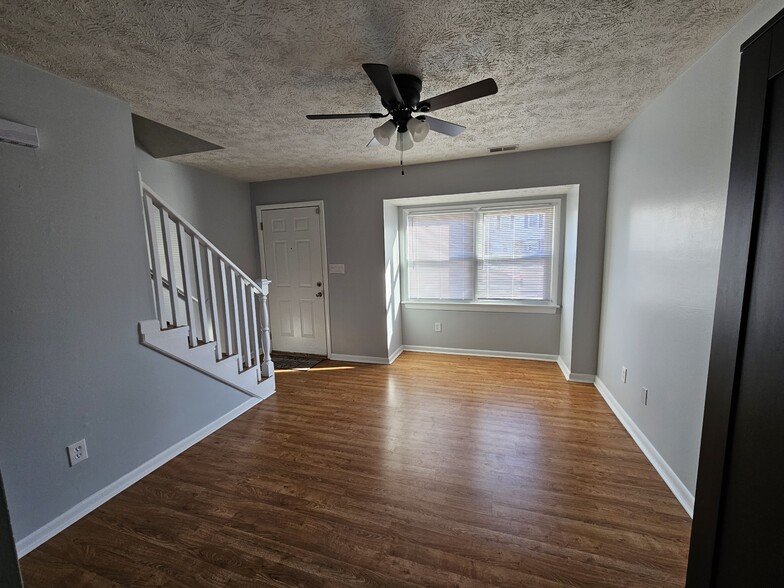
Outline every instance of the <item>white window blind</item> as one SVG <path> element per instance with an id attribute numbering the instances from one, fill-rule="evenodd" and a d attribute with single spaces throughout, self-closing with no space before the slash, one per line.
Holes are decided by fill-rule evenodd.
<path id="1" fill-rule="evenodd" d="M 447 209 L 407 212 L 406 274 L 408 301 L 499 302 L 553 302 L 553 261 L 557 202 L 549 202 L 497 208 L 475 206 L 468 210 Z"/>
<path id="2" fill-rule="evenodd" d="M 478 300 L 525 300 L 546 301 L 551 300 L 554 205 L 540 207 L 478 212 L 478 248 L 476 296 Z"/>
<path id="3" fill-rule="evenodd" d="M 447 211 L 409 214 L 407 225 L 407 276 L 409 298 L 425 300 L 454 300 L 469 301 L 474 298 L 475 235 L 473 210 L 465 211 Z"/>

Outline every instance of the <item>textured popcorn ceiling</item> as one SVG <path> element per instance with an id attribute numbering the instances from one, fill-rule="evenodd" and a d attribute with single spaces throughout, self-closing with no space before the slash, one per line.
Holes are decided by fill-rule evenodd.
<path id="1" fill-rule="evenodd" d="M 268 2 L 248 0 L 182 0 L 175 2 L 116 0 L 3 0 L 0 4 L 0 52 L 131 102 L 133 112 L 227 147 L 223 150 L 170 158 L 244 180 L 262 180 L 397 165 L 397 152 L 390 148 L 365 148 L 377 120 L 306 121 L 306 113 L 380 111 L 376 90 L 360 68 L 363 62 L 387 63 L 394 73 L 413 73 L 423 78 L 423 99 L 487 77 L 495 77 L 500 89 L 497 95 L 436 112 L 435 116 L 468 127 L 461 137 L 451 138 L 433 133 L 405 154 L 407 164 L 487 155 L 487 147 L 510 144 L 530 149 L 606 140 L 615 136 L 636 113 L 713 43 L 754 3 L 750 0 L 473 0 L 437 1 L 307 0 Z"/>

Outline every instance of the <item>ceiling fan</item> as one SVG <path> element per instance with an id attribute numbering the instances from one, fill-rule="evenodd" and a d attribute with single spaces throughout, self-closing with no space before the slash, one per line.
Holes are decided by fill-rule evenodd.
<path id="1" fill-rule="evenodd" d="M 414 142 L 421 142 L 430 130 L 453 137 L 458 135 L 465 130 L 463 126 L 428 116 L 417 114 L 431 112 L 494 94 L 499 90 L 496 83 L 491 77 L 439 95 L 426 100 L 420 101 L 422 82 L 418 77 L 408 74 L 391 74 L 388 66 L 381 64 L 363 64 L 362 67 L 378 91 L 382 105 L 388 113 L 317 114 L 305 116 L 311 120 L 364 118 L 381 119 L 391 115 L 391 119 L 374 129 L 374 137 L 366 146 L 389 145 L 393 135 L 397 132 L 396 147 L 400 152 L 413 148 Z"/>

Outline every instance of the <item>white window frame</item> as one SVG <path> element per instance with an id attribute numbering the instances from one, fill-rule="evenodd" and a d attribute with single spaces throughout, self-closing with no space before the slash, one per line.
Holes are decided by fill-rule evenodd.
<path id="1" fill-rule="evenodd" d="M 462 310 L 471 311 L 536 313 L 555 314 L 559 308 L 559 295 L 561 276 L 561 249 L 562 245 L 561 224 L 561 213 L 562 199 L 557 198 L 530 200 L 519 200 L 499 202 L 467 202 L 458 204 L 403 208 L 399 227 L 400 243 L 402 304 L 407 307 L 424 310 Z M 413 300 L 408 298 L 408 277 L 407 232 L 409 214 L 434 213 L 448 211 L 465 211 L 470 210 L 474 212 L 474 225 L 476 230 L 479 212 L 531 208 L 536 208 L 545 205 L 553 205 L 553 252 L 550 301 L 481 301 L 475 299 L 471 301 L 433 301 Z M 474 257 L 476 259 L 479 236 L 475 230 Z M 474 279 L 476 284 L 476 273 Z"/>

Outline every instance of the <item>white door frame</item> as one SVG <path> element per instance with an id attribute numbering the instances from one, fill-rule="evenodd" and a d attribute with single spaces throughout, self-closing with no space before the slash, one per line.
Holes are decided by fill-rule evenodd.
<path id="1" fill-rule="evenodd" d="M 328 276 L 329 268 L 327 261 L 325 217 L 324 200 L 309 201 L 262 205 L 256 205 L 257 229 L 257 235 L 259 248 L 261 272 L 263 278 L 267 278 L 267 270 L 265 261 L 262 224 L 262 211 L 269 210 L 311 207 L 315 206 L 319 208 L 321 243 L 321 247 L 323 278 L 323 286 L 325 310 L 325 325 L 326 353 L 328 360 L 332 355 L 330 321 Z"/>

